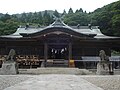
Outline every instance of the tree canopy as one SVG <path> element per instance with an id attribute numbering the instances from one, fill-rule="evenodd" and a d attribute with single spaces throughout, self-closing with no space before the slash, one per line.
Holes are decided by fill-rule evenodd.
<path id="1" fill-rule="evenodd" d="M 54 21 L 53 16 L 54 15 L 59 18 L 60 17 L 63 15 L 64 15 L 63 21 L 67 24 L 70 25 L 89 25 L 87 24 L 95 25 L 99 26 L 102 32 L 107 35 L 120 36 L 120 1 L 119 1 L 112 3 L 105 6 L 101 8 L 96 9 L 94 12 L 90 12 L 88 13 L 82 9 L 83 8 L 78 9 L 74 12 L 72 8 L 69 9 L 67 13 L 64 9 L 63 13 L 59 13 L 57 10 L 53 11 L 47 10 L 40 12 L 33 12 L 18 14 L 10 15 L 6 13 L 7 14 L 4 14 L 0 13 L 0 35 L 10 34 L 14 32 L 15 32 L 19 25 L 26 25 L 26 23 L 29 23 L 31 25 L 35 25 L 46 26 L 50 24 Z"/>

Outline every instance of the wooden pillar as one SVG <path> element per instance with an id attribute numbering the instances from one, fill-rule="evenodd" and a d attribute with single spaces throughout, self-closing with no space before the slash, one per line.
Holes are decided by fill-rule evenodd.
<path id="1" fill-rule="evenodd" d="M 69 45 L 68 50 L 69 48 L 69 60 L 73 59 L 72 58 L 72 43 L 70 41 Z"/>
<path id="2" fill-rule="evenodd" d="M 48 52 L 48 47 L 47 43 L 44 43 L 44 60 L 45 58 L 44 66 L 46 67 L 47 58 Z"/>

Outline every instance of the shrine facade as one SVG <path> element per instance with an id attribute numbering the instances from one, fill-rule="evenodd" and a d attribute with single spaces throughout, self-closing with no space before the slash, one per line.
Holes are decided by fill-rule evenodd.
<path id="1" fill-rule="evenodd" d="M 62 20 L 59 19 L 50 25 L 45 27 L 35 27 L 31 26 L 19 27 L 16 32 L 10 35 L 8 35 L 0 36 L 0 55 L 8 55 L 10 49 L 14 49 L 16 51 L 17 55 L 36 55 L 41 60 L 46 60 L 44 61 L 56 59 L 57 60 L 61 59 L 64 60 L 74 60 L 79 61 L 83 60 L 84 61 L 82 58 L 87 56 L 88 57 L 99 57 L 99 52 L 100 50 L 104 50 L 108 56 L 111 56 L 111 50 L 114 49 L 120 49 L 120 39 L 119 37 L 115 37 L 107 36 L 101 33 L 100 28 L 99 30 L 98 26 L 69 26 L 65 24 Z"/>

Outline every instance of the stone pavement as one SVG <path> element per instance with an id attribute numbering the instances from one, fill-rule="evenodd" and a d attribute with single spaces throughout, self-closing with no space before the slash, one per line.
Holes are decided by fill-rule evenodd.
<path id="1" fill-rule="evenodd" d="M 3 90 L 104 90 L 94 85 L 83 79 L 79 76 L 75 75 L 71 75 L 59 74 L 47 74 L 45 75 L 32 75 L 30 76 L 32 77 L 27 80 L 23 82 L 17 84 L 13 86 L 9 87 Z"/>

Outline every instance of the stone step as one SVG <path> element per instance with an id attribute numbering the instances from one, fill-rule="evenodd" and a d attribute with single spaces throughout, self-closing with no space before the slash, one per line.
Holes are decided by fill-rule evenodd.
<path id="1" fill-rule="evenodd" d="M 53 64 L 51 65 L 46 65 L 46 67 L 68 67 L 68 64 Z"/>
<path id="2" fill-rule="evenodd" d="M 33 74 L 37 75 L 42 74 L 67 74 L 80 75 L 89 75 L 93 73 L 89 72 L 90 71 L 85 69 L 71 68 L 59 68 L 61 67 L 57 68 L 53 67 L 55 68 L 50 67 L 46 67 L 48 68 L 44 68 L 30 69 L 19 69 L 19 73 L 22 74 Z"/>
<path id="3" fill-rule="evenodd" d="M 67 60 L 60 59 L 57 59 L 53 60 L 48 60 L 47 64 L 46 62 L 46 67 L 68 67 L 68 63 L 69 64 Z"/>

